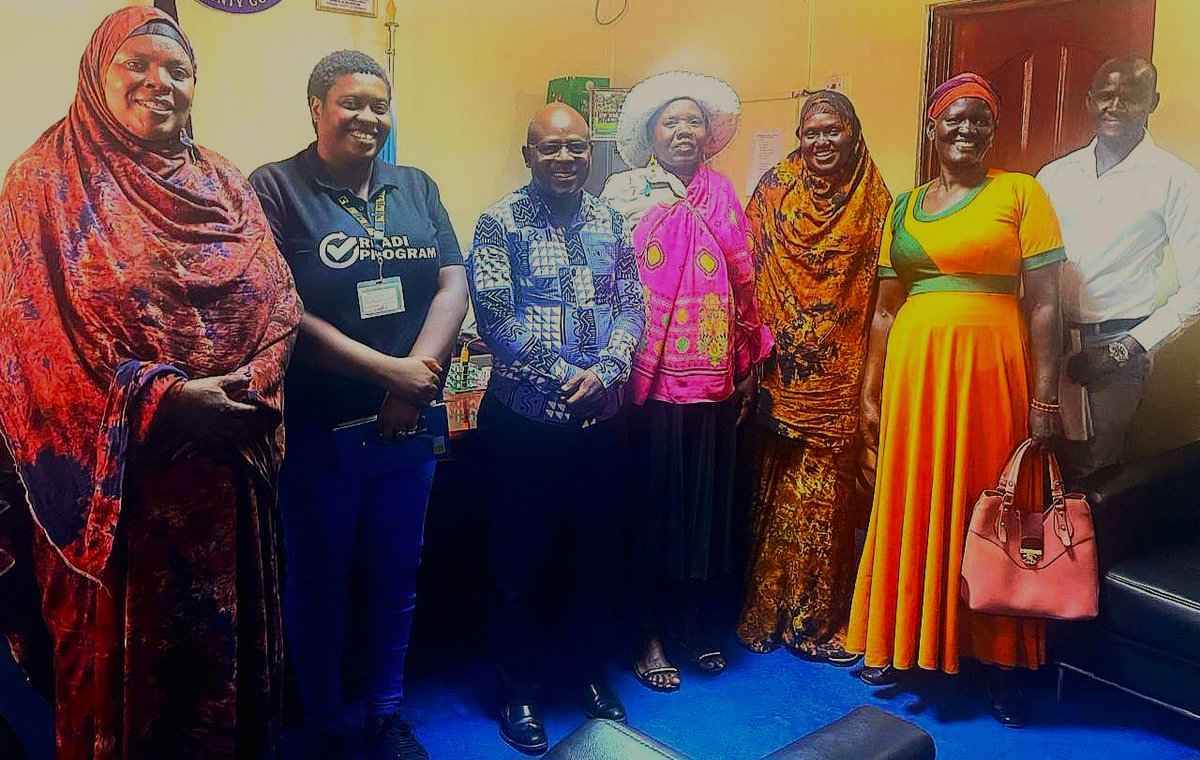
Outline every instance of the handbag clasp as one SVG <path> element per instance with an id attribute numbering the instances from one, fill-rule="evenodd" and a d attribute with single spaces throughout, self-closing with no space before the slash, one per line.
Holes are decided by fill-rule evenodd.
<path id="1" fill-rule="evenodd" d="M 1036 566 L 1044 554 L 1043 543 L 1042 539 L 1038 537 L 1026 537 L 1022 539 L 1020 549 L 1020 555 L 1024 563 L 1029 566 Z"/>

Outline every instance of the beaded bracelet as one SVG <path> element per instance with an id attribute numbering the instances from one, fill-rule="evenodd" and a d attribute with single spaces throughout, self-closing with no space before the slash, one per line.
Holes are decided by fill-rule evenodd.
<path id="1" fill-rule="evenodd" d="M 1031 399 L 1030 405 L 1033 410 L 1049 413 L 1058 413 L 1062 406 L 1058 403 L 1050 403 L 1041 401 L 1037 399 Z"/>

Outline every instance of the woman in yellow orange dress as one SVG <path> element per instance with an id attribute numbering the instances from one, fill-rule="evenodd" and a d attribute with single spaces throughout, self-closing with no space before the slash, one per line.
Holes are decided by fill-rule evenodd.
<path id="1" fill-rule="evenodd" d="M 1044 629 L 1040 620 L 972 614 L 958 598 L 961 559 L 970 512 L 979 491 L 992 485 L 1014 447 L 1031 434 L 1038 449 L 1053 444 L 1062 428 L 1056 410 L 1061 333 L 1057 274 L 1064 256 L 1057 219 L 1042 188 L 1029 175 L 988 169 L 984 160 L 995 133 L 1000 98 L 991 84 L 977 75 L 963 74 L 934 90 L 925 131 L 939 155 L 940 173 L 934 180 L 896 198 L 885 225 L 879 263 L 880 288 L 872 326 L 861 404 L 863 435 L 879 445 L 874 506 L 855 588 L 846 648 L 866 656 L 862 679 L 873 686 L 894 682 L 896 671 L 916 667 L 956 674 L 961 656 L 989 664 L 992 714 L 1000 723 L 1014 727 L 1024 722 L 1024 705 L 1012 667 L 1037 668 L 1044 660 Z"/>

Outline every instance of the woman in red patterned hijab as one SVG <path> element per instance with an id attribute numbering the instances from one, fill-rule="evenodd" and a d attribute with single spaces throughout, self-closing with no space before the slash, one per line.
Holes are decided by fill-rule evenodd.
<path id="1" fill-rule="evenodd" d="M 109 15 L 96 30 L 81 60 L 78 90 L 67 117 L 51 127 L 10 168 L 0 200 L 0 425 L 35 522 L 32 545 L 7 547 L 34 563 L 45 630 L 53 641 L 58 754 L 59 760 L 141 757 L 273 755 L 277 752 L 281 650 L 276 556 L 275 481 L 282 450 L 280 386 L 302 307 L 255 195 L 245 178 L 225 159 L 191 143 L 185 132 L 196 79 L 192 48 L 173 19 L 153 8 L 133 7 Z M 10 637 L 18 657 L 32 653 L 28 632 L 14 631 Z"/>

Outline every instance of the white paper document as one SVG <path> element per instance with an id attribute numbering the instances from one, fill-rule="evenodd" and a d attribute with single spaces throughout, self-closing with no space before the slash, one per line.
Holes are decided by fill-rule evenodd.
<path id="1" fill-rule="evenodd" d="M 752 195 L 763 175 L 783 158 L 786 154 L 786 138 L 783 130 L 758 130 L 753 133 L 750 151 L 750 157 L 745 194 L 747 198 Z"/>
<path id="2" fill-rule="evenodd" d="M 1066 374 L 1067 359 L 1082 351 L 1082 341 L 1078 330 L 1069 330 L 1069 344 L 1064 359 L 1061 363 L 1060 388 L 1060 410 L 1066 440 L 1087 442 L 1094 435 L 1087 388 L 1071 381 Z"/>

